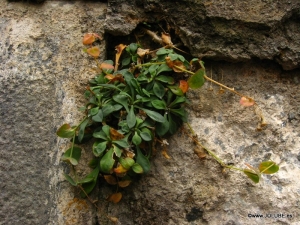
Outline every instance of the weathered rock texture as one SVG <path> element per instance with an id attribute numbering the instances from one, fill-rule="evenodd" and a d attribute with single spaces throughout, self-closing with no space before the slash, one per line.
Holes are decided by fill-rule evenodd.
<path id="1" fill-rule="evenodd" d="M 113 224 L 107 217 L 117 217 L 120 224 L 244 224 L 299 224 L 300 198 L 300 128 L 299 124 L 300 116 L 299 69 L 290 70 L 299 67 L 299 0 L 283 1 L 181 1 L 177 3 L 170 1 L 109 1 L 108 5 L 99 2 L 47 1 L 39 5 L 11 2 L 0 0 L 0 109 L 1 115 L 0 156 L 0 224 L 6 225 L 41 224 L 67 224 L 74 225 Z M 217 80 L 253 97 L 261 107 L 269 125 L 263 132 L 256 132 L 257 117 L 251 108 L 244 108 L 239 105 L 237 96 L 227 93 L 220 95 L 216 86 L 213 91 L 209 91 L 209 82 L 199 91 L 190 92 L 189 121 L 202 142 L 228 163 L 241 167 L 247 162 L 255 166 L 261 161 L 271 159 L 280 164 L 281 169 L 277 174 L 264 177 L 264 181 L 255 185 L 242 174 L 229 171 L 222 173 L 222 168 L 212 159 L 201 161 L 193 152 L 194 145 L 181 131 L 169 140 L 168 154 L 172 157 L 168 161 L 158 151 L 153 160 L 151 172 L 123 191 L 124 197 L 119 204 L 108 203 L 105 199 L 113 191 L 101 182 L 90 198 L 98 200 L 99 212 L 87 201 L 80 198 L 77 190 L 64 180 L 63 173 L 70 170 L 59 159 L 70 142 L 56 138 L 55 131 L 63 123 L 76 124 L 83 116 L 77 109 L 84 104 L 82 94 L 89 78 L 93 76 L 93 62 L 82 51 L 81 38 L 85 32 L 97 32 L 103 35 L 104 30 L 114 35 L 129 34 L 141 21 L 152 22 L 165 18 L 195 57 L 210 51 L 215 54 L 205 59 L 208 72 Z M 90 146 L 84 146 L 83 159 L 78 173 L 86 173 L 83 168 L 90 157 Z M 250 218 L 249 214 L 268 214 L 273 218 Z M 236 63 L 216 62 L 210 59 L 233 61 L 249 61 Z M 105 41 L 101 42 L 104 60 Z M 284 71 L 276 62 L 280 63 L 283 68 L 292 71 Z M 277 214 L 283 214 L 286 218 L 279 218 Z M 258 59 L 270 59 L 265 62 Z"/>
<path id="2" fill-rule="evenodd" d="M 165 20 L 175 27 L 178 34 L 186 46 L 189 46 L 192 53 L 196 56 L 200 56 L 204 53 L 211 52 L 211 59 L 223 59 L 234 62 L 242 61 L 246 61 L 253 58 L 266 59 L 277 61 L 284 69 L 289 70 L 296 68 L 300 66 L 300 1 L 296 0 L 225 0 L 195 0 L 173 1 L 147 0 L 140 1 L 110 0 L 109 5 L 106 30 L 114 34 L 129 34 L 136 25 L 141 22 L 155 22 L 161 20 Z"/>

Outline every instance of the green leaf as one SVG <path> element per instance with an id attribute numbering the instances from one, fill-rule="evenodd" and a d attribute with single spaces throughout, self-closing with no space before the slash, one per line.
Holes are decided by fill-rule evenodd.
<path id="1" fill-rule="evenodd" d="M 165 121 L 164 123 L 160 123 L 156 124 L 156 128 L 155 130 L 158 136 L 162 137 L 164 135 L 169 131 L 169 121 L 167 119 L 167 114 L 165 114 Z"/>
<path id="2" fill-rule="evenodd" d="M 117 145 L 113 145 L 115 155 L 118 157 L 121 157 L 122 151 Z"/>
<path id="3" fill-rule="evenodd" d="M 97 167 L 99 164 L 99 159 L 97 158 L 93 158 L 93 159 L 89 161 L 88 166 L 93 169 Z"/>
<path id="4" fill-rule="evenodd" d="M 172 71 L 172 67 L 171 69 L 167 64 L 163 63 L 165 64 L 161 64 L 160 66 L 157 70 L 156 75 L 157 75 L 163 72 L 167 72 Z"/>
<path id="5" fill-rule="evenodd" d="M 136 53 L 138 46 L 136 43 L 131 43 L 129 46 L 130 51 L 132 54 Z"/>
<path id="6" fill-rule="evenodd" d="M 103 114 L 102 110 L 99 110 L 97 114 L 92 117 L 92 120 L 96 122 L 102 122 L 103 118 Z"/>
<path id="7" fill-rule="evenodd" d="M 135 126 L 136 122 L 136 117 L 134 112 L 134 108 L 133 105 L 132 105 L 128 114 L 127 115 L 126 120 L 129 128 L 133 128 Z"/>
<path id="8" fill-rule="evenodd" d="M 102 172 L 106 173 L 110 173 L 112 169 L 115 162 L 114 158 L 113 160 L 114 148 L 112 148 L 101 158 L 100 163 L 100 168 Z"/>
<path id="9" fill-rule="evenodd" d="M 174 84 L 175 82 L 174 78 L 169 76 L 161 75 L 159 76 L 158 76 L 154 79 L 165 83 L 171 84 Z"/>
<path id="10" fill-rule="evenodd" d="M 84 183 L 80 186 L 84 189 L 84 191 L 83 193 L 81 190 L 80 195 L 82 198 L 88 197 L 85 195 L 88 194 L 91 192 L 92 192 L 92 191 L 96 185 L 97 181 L 93 180 L 92 181 L 88 183 Z"/>
<path id="11" fill-rule="evenodd" d="M 136 79 L 133 79 L 129 82 L 131 82 L 131 86 L 135 88 L 133 89 L 135 89 L 137 93 L 142 94 L 142 91 L 140 85 L 137 81 Z"/>
<path id="12" fill-rule="evenodd" d="M 253 182 L 258 183 L 260 178 L 259 175 L 252 171 L 247 169 L 244 169 L 243 171 Z"/>
<path id="13" fill-rule="evenodd" d="M 154 64 L 152 65 L 148 68 L 148 70 L 149 72 L 152 77 L 154 77 L 156 75 L 156 71 L 159 66 L 160 65 Z"/>
<path id="14" fill-rule="evenodd" d="M 142 166 L 144 172 L 147 173 L 150 171 L 150 167 L 151 167 L 150 163 L 147 157 L 144 156 L 139 148 L 137 146 L 137 155 L 136 162 L 141 165 L 141 168 Z"/>
<path id="15" fill-rule="evenodd" d="M 93 177 L 86 177 L 84 178 L 78 182 L 80 184 L 92 182 L 94 179 Z"/>
<path id="16" fill-rule="evenodd" d="M 138 174 L 140 174 L 144 172 L 143 168 L 142 167 L 142 166 L 137 163 L 134 163 L 132 167 L 131 167 L 134 172 Z"/>
<path id="17" fill-rule="evenodd" d="M 168 114 L 169 128 L 169 132 L 170 134 L 174 134 L 176 133 L 178 129 L 178 125 L 177 124 L 172 117 L 172 115 L 170 114 Z"/>
<path id="18" fill-rule="evenodd" d="M 262 173 L 267 174 L 271 174 L 275 173 L 279 170 L 279 166 L 276 163 L 272 161 L 267 161 L 260 163 L 259 167 L 259 171 Z"/>
<path id="19" fill-rule="evenodd" d="M 57 133 L 56 133 L 59 137 L 64 138 L 72 138 L 75 134 L 76 128 L 77 127 L 73 128 L 68 124 L 63 124 L 57 131 Z"/>
<path id="20" fill-rule="evenodd" d="M 178 96 L 183 96 L 184 94 L 181 89 L 177 86 L 173 85 L 175 86 L 168 86 L 168 87 L 171 91 L 173 93 Z"/>
<path id="21" fill-rule="evenodd" d="M 160 114 L 154 111 L 153 111 L 146 109 L 142 109 L 151 119 L 159 123 L 161 123 L 165 122 L 165 118 Z"/>
<path id="22" fill-rule="evenodd" d="M 165 122 L 165 118 L 160 114 L 154 111 L 152 111 L 147 109 L 141 108 L 151 119 L 157 122 L 161 123 Z"/>
<path id="23" fill-rule="evenodd" d="M 126 66 L 130 64 L 131 60 L 131 58 L 129 57 L 127 57 L 123 59 L 122 62 L 122 66 Z"/>
<path id="24" fill-rule="evenodd" d="M 105 140 L 109 140 L 109 139 L 106 134 L 105 134 L 103 130 L 96 132 L 93 133 L 93 137 L 96 138 L 97 138 Z"/>
<path id="25" fill-rule="evenodd" d="M 87 118 L 86 120 L 84 120 L 81 124 L 79 128 L 80 128 L 78 134 L 78 141 L 81 142 L 84 136 L 85 128 L 89 121 Z"/>
<path id="26" fill-rule="evenodd" d="M 137 133 L 136 131 L 132 139 L 133 144 L 137 145 L 136 146 L 140 145 L 142 141 L 141 137 L 137 134 Z"/>
<path id="27" fill-rule="evenodd" d="M 129 148 L 130 146 L 127 140 L 127 138 L 124 138 L 124 139 L 112 141 L 114 142 L 111 142 L 117 145 L 122 148 Z"/>
<path id="28" fill-rule="evenodd" d="M 75 146 L 74 145 L 72 149 L 72 147 L 67 150 L 63 155 L 61 159 L 64 161 L 69 162 L 73 165 L 77 165 L 79 160 L 81 156 L 81 148 Z"/>
<path id="29" fill-rule="evenodd" d="M 156 55 L 162 55 L 166 54 L 173 53 L 173 50 L 171 49 L 162 48 L 160 49 L 156 52 Z"/>
<path id="30" fill-rule="evenodd" d="M 71 185 L 76 186 L 77 186 L 77 184 L 68 174 L 64 174 L 65 178 Z"/>
<path id="31" fill-rule="evenodd" d="M 173 61 L 177 60 L 179 55 L 175 53 L 172 53 L 167 56 L 169 56 L 171 61 Z"/>
<path id="32" fill-rule="evenodd" d="M 85 192 L 86 193 L 82 192 L 81 191 L 81 196 L 84 197 L 86 197 L 85 193 L 88 194 L 93 190 L 97 182 L 97 180 L 100 168 L 99 167 L 98 165 L 94 170 L 83 179 L 83 181 L 91 180 L 90 182 L 86 183 L 82 183 L 82 185 L 81 185 Z"/>
<path id="33" fill-rule="evenodd" d="M 99 110 L 99 107 L 93 107 L 95 108 L 91 108 L 89 111 L 89 115 L 93 116 L 97 114 Z"/>
<path id="34" fill-rule="evenodd" d="M 197 70 L 194 75 L 193 75 L 189 78 L 187 82 L 188 82 L 188 84 L 191 89 L 195 89 L 199 88 L 204 85 L 205 80 L 204 76 L 205 74 L 205 70 L 206 69 L 202 68 L 198 70 Z"/>
<path id="35" fill-rule="evenodd" d="M 168 106 L 171 108 L 172 108 L 178 105 L 178 104 L 186 102 L 187 98 L 186 100 L 186 97 L 180 96 L 176 96 L 176 99 Z"/>
<path id="36" fill-rule="evenodd" d="M 151 103 L 152 104 L 154 108 L 159 109 L 166 109 L 166 103 L 164 101 L 160 100 L 155 100 L 151 101 Z"/>
<path id="37" fill-rule="evenodd" d="M 154 82 L 153 91 L 155 95 L 159 98 L 162 98 L 164 96 L 165 92 L 165 87 L 159 82 Z"/>
<path id="38" fill-rule="evenodd" d="M 147 132 L 141 132 L 140 134 L 141 138 L 145 141 L 151 141 L 152 140 L 152 136 Z"/>
<path id="39" fill-rule="evenodd" d="M 187 122 L 187 115 L 188 117 L 186 110 L 184 108 L 181 108 L 177 109 L 171 109 L 170 111 L 174 114 L 178 116 L 183 120 L 181 121 Z"/>
<path id="40" fill-rule="evenodd" d="M 107 141 L 101 142 L 96 141 L 93 145 L 93 152 L 96 157 L 98 157 L 102 155 L 106 149 L 108 141 L 107 143 Z"/>
<path id="41" fill-rule="evenodd" d="M 123 105 L 127 112 L 129 112 L 128 103 L 128 96 L 121 94 L 117 94 L 119 95 L 114 95 L 113 98 L 114 101 L 122 105 Z"/>
<path id="42" fill-rule="evenodd" d="M 108 104 L 104 105 L 102 109 L 103 115 L 103 117 L 105 117 L 115 111 L 115 109 L 112 105 Z"/>
<path id="43" fill-rule="evenodd" d="M 135 162 L 132 158 L 128 157 L 124 158 L 119 158 L 119 161 L 122 166 L 126 169 L 129 170 Z"/>
<path id="44" fill-rule="evenodd" d="M 108 139 L 110 139 L 110 126 L 106 125 L 105 124 L 102 128 L 103 132 L 104 132 Z"/>

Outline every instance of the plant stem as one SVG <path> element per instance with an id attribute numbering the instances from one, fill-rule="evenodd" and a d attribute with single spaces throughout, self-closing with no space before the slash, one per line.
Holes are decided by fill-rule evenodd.
<path id="1" fill-rule="evenodd" d="M 206 150 L 209 154 L 210 155 L 223 167 L 230 169 L 238 170 L 239 171 L 243 172 L 243 169 L 238 168 L 233 166 L 227 165 L 212 151 L 207 148 L 203 145 L 194 137 L 187 133 L 186 133 L 194 142 L 202 148 Z M 189 123 L 187 123 L 190 130 L 193 135 L 195 134 L 194 130 L 192 128 Z"/>
<path id="2" fill-rule="evenodd" d="M 207 80 L 208 80 L 213 83 L 228 90 L 233 93 L 241 97 L 245 97 L 249 99 L 253 99 L 247 96 L 244 96 L 244 95 L 234 90 L 234 88 L 230 88 L 220 83 L 205 75 L 204 74 L 204 78 Z M 182 68 L 178 66 L 174 65 L 174 67 L 184 72 L 188 73 L 192 75 L 196 74 L 195 73 L 188 70 Z"/>

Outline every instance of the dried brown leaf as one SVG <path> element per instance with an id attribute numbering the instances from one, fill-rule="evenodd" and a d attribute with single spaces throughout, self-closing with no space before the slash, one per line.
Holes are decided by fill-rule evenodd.
<path id="1" fill-rule="evenodd" d="M 138 54 L 140 58 L 144 58 L 144 56 L 150 52 L 150 51 L 151 50 L 147 49 L 138 48 L 137 50 L 137 54 Z"/>
<path id="2" fill-rule="evenodd" d="M 126 48 L 126 45 L 122 44 L 119 44 L 119 45 L 115 47 L 116 53 L 115 67 L 115 71 L 116 71 L 118 70 L 119 60 L 123 50 Z"/>
<path id="3" fill-rule="evenodd" d="M 104 178 L 108 184 L 115 185 L 117 184 L 117 181 L 115 177 L 111 175 L 104 175 Z"/>
<path id="4" fill-rule="evenodd" d="M 124 138 L 124 135 L 120 133 L 116 130 L 114 128 L 110 127 L 110 137 L 112 141 L 119 140 Z"/>
<path id="5" fill-rule="evenodd" d="M 172 47 L 173 44 L 171 40 L 170 34 L 163 32 L 162 33 L 161 38 L 163 43 L 166 45 L 171 45 Z"/>
<path id="6" fill-rule="evenodd" d="M 119 181 L 118 183 L 119 187 L 123 187 L 122 188 L 129 186 L 131 182 L 131 180 L 125 180 L 123 181 Z"/>
<path id="7" fill-rule="evenodd" d="M 122 193 L 118 192 L 119 193 L 115 193 L 111 195 L 107 198 L 107 200 L 113 202 L 114 203 L 118 203 L 122 198 Z"/>

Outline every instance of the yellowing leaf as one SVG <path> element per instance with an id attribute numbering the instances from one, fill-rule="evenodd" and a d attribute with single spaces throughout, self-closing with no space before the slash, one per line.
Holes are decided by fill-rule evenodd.
<path id="1" fill-rule="evenodd" d="M 119 193 L 115 193 L 111 195 L 107 198 L 107 200 L 114 203 L 118 203 L 122 198 L 122 193 L 118 192 Z"/>
<path id="2" fill-rule="evenodd" d="M 186 93 L 189 87 L 188 83 L 186 83 L 188 82 L 184 80 L 180 80 L 179 83 L 179 88 L 183 91 L 181 92 Z"/>
<path id="3" fill-rule="evenodd" d="M 115 185 L 117 184 L 117 181 L 115 177 L 111 175 L 104 175 L 104 178 L 108 184 Z"/>
<path id="4" fill-rule="evenodd" d="M 172 41 L 171 40 L 170 34 L 162 32 L 162 34 L 161 38 L 163 43 L 167 45 L 173 45 Z"/>
<path id="5" fill-rule="evenodd" d="M 115 79 L 114 78 L 115 76 L 111 74 L 108 74 L 104 77 L 109 80 Z"/>
<path id="6" fill-rule="evenodd" d="M 166 159 L 170 159 L 171 157 L 168 155 L 166 150 L 164 150 L 166 149 L 162 150 L 162 154 Z"/>
<path id="7" fill-rule="evenodd" d="M 240 104 L 246 107 L 252 106 L 256 103 L 255 102 L 252 98 L 246 97 L 242 97 L 240 100 Z"/>
<path id="8" fill-rule="evenodd" d="M 117 168 L 114 168 L 114 172 L 118 174 L 126 173 L 127 172 L 127 168 L 126 170 L 120 163 Z"/>
<path id="9" fill-rule="evenodd" d="M 100 49 L 99 48 L 95 46 L 96 47 L 92 47 L 88 49 L 87 48 L 87 53 L 92 56 L 96 58 L 97 57 L 100 55 Z"/>
<path id="10" fill-rule="evenodd" d="M 259 171 L 262 173 L 267 174 L 271 174 L 275 173 L 279 170 L 279 166 L 274 162 L 270 161 L 264 161 L 266 162 L 262 162 L 259 166 Z"/>
<path id="11" fill-rule="evenodd" d="M 131 182 L 131 180 L 126 180 L 118 182 L 119 187 L 123 187 L 122 188 L 129 186 Z"/>

